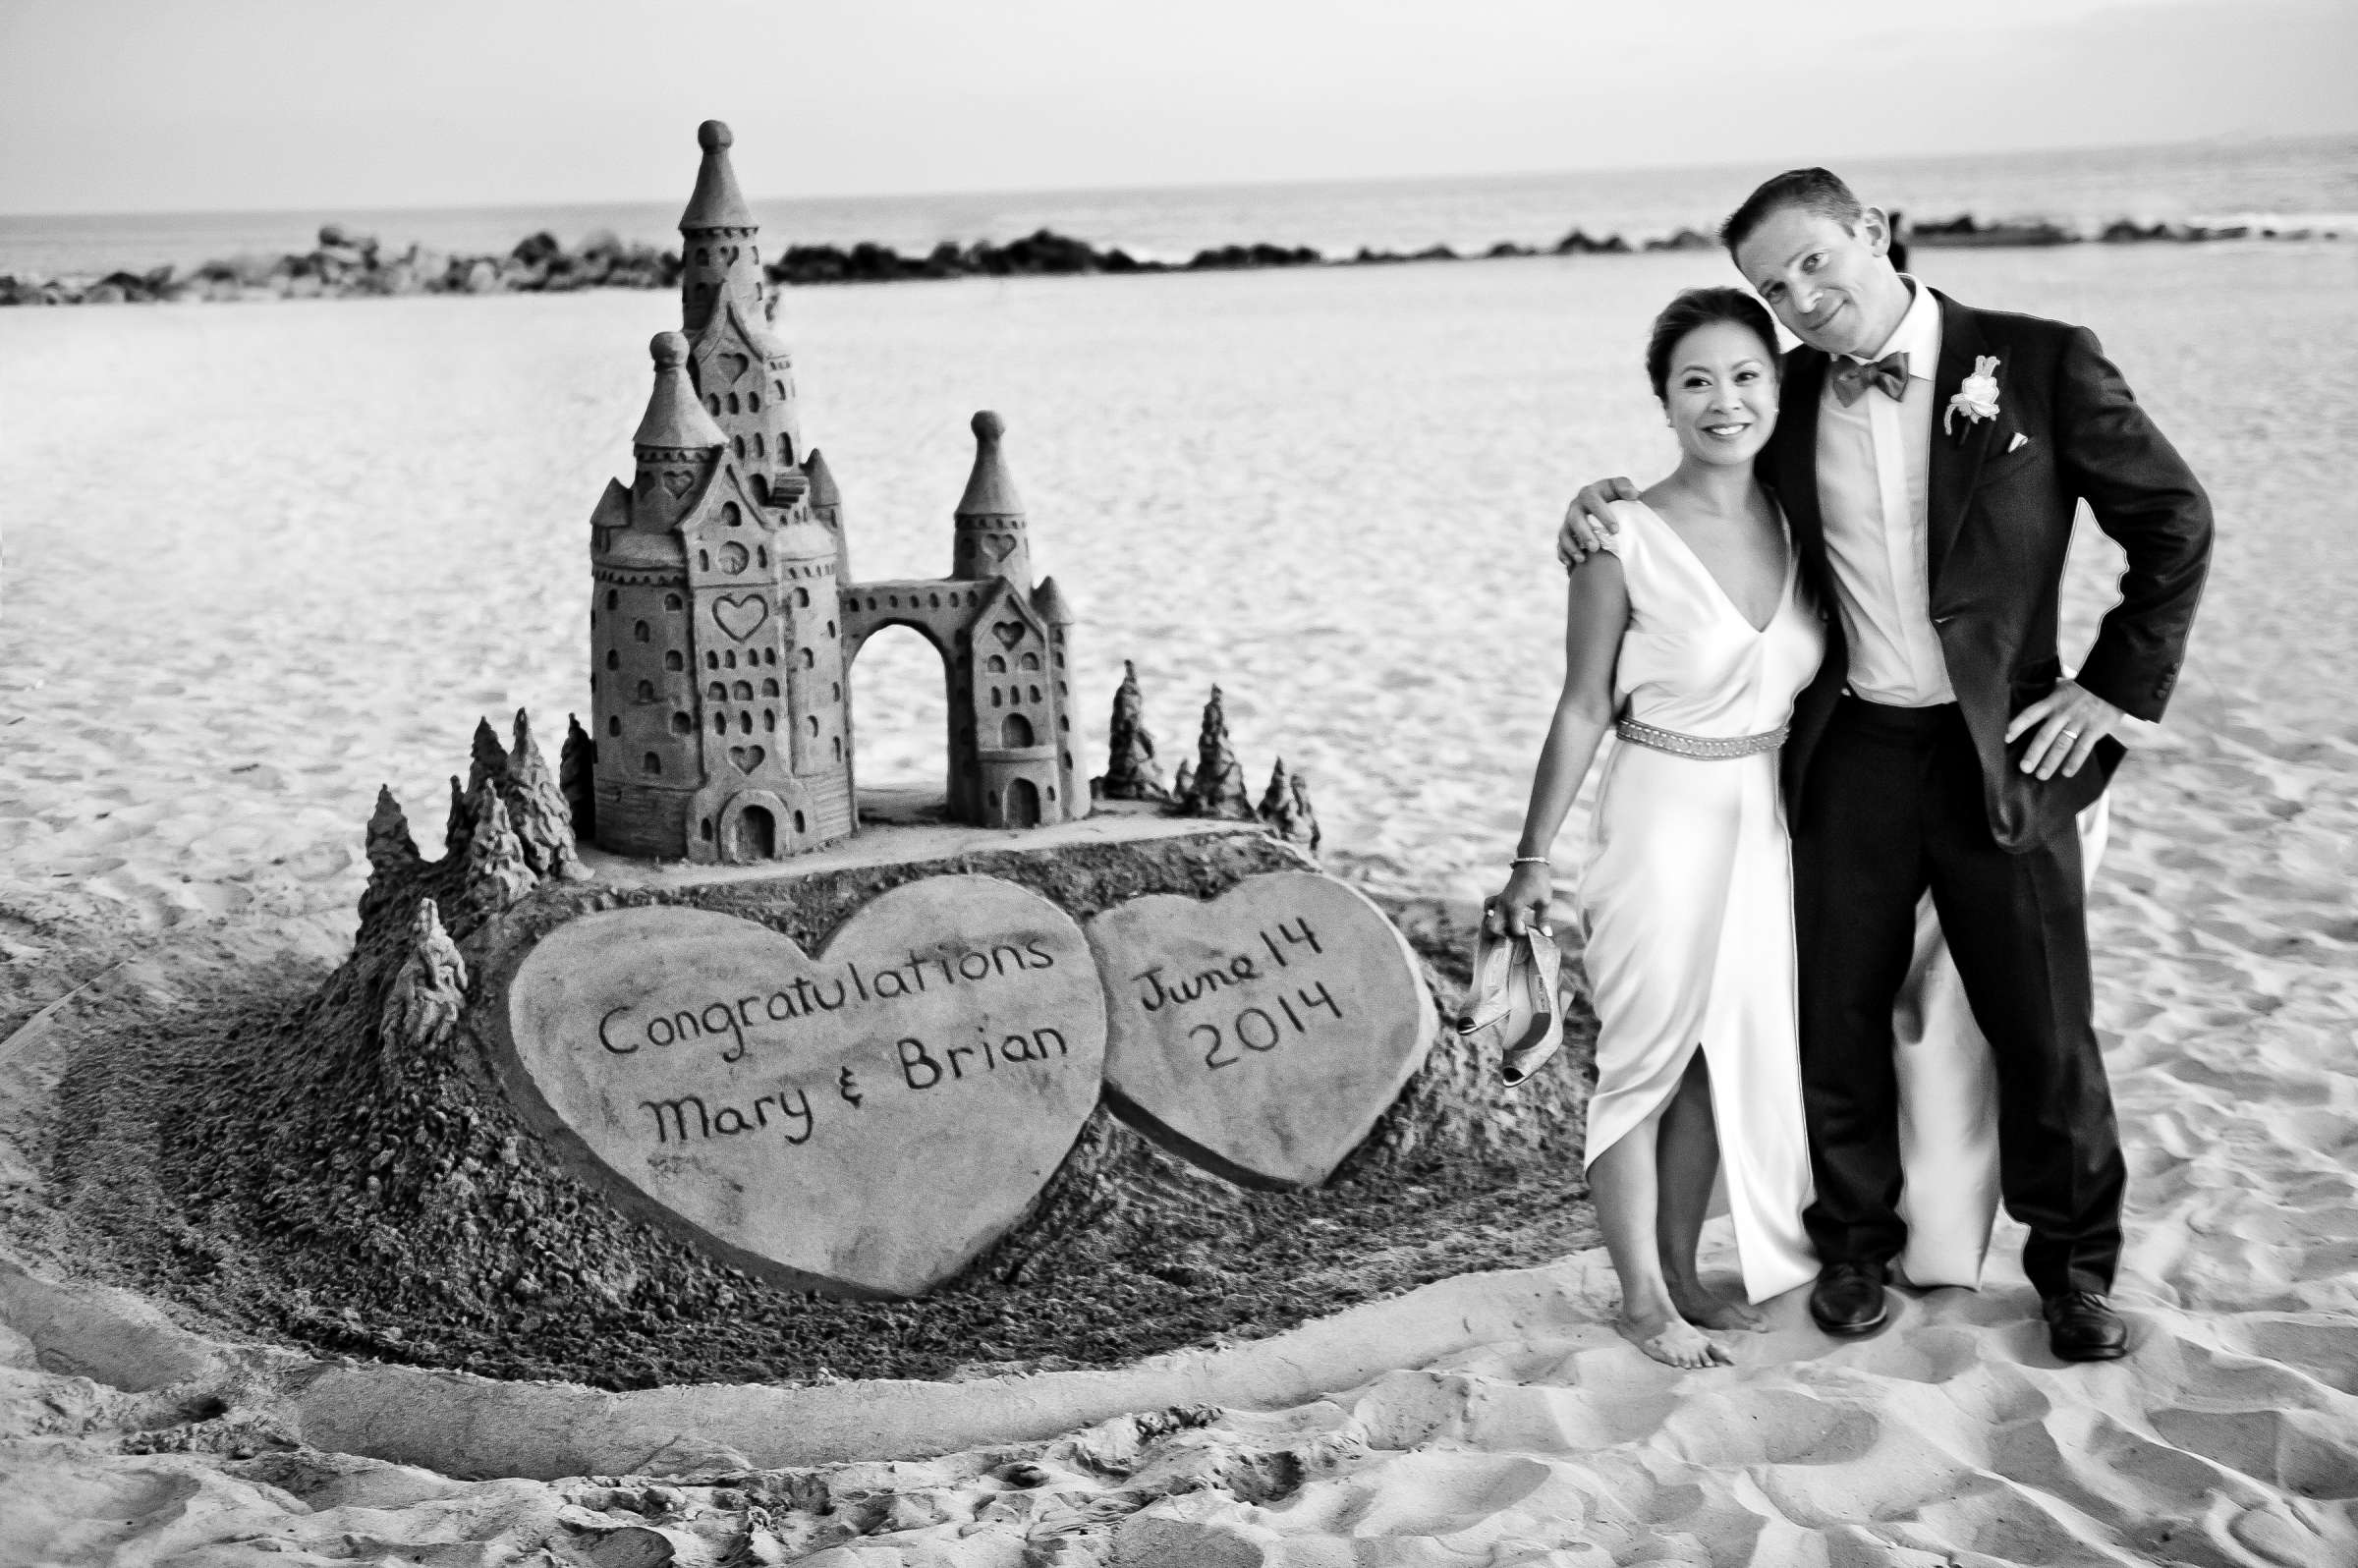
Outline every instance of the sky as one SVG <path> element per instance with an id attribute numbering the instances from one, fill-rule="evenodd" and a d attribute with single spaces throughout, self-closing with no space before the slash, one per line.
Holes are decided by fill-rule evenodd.
<path id="1" fill-rule="evenodd" d="M 2347 0 L 1957 0 L 1937 4 L 1803 0 L 0 0 L 0 214 L 556 203 L 673 197 L 681 126 L 716 116 L 765 146 L 793 146 L 792 187 L 754 196 L 1123 187 L 1835 159 L 2358 132 L 2358 3 Z"/>

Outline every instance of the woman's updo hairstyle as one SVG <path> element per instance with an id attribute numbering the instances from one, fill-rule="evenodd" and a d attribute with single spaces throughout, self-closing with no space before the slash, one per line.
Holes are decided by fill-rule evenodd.
<path id="1" fill-rule="evenodd" d="M 1773 375 L 1777 367 L 1777 339 L 1773 320 L 1765 306 L 1754 295 L 1732 286 L 1694 288 L 1681 293 L 1654 318 L 1645 362 L 1656 398 L 1666 403 L 1666 387 L 1671 356 L 1679 342 L 1689 333 L 1702 326 L 1726 320 L 1751 330 L 1762 341 Z"/>

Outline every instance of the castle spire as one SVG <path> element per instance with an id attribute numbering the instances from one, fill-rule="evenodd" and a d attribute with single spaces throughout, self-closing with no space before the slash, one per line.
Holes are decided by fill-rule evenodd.
<path id="1" fill-rule="evenodd" d="M 970 424 L 978 443 L 973 469 L 956 512 L 953 579 L 976 581 L 997 576 L 1029 588 L 1031 577 L 1024 504 L 1004 461 L 999 445 L 1005 426 L 1000 416 L 988 410 L 977 412 Z"/>
<path id="2" fill-rule="evenodd" d="M 727 439 L 698 399 L 685 371 L 689 349 L 688 341 L 680 332 L 668 331 L 656 334 L 648 346 L 655 369 L 654 385 L 646 413 L 633 438 L 634 448 L 683 452 L 701 452 L 725 445 Z"/>
<path id="3" fill-rule="evenodd" d="M 698 141 L 703 153 L 693 193 L 678 226 L 684 235 L 712 230 L 754 230 L 757 225 L 737 184 L 728 152 L 734 137 L 726 123 L 708 119 L 698 128 Z"/>

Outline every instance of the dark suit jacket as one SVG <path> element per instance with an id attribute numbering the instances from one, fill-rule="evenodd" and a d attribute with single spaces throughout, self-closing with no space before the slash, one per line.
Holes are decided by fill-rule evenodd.
<path id="1" fill-rule="evenodd" d="M 1936 292 L 1942 331 L 1928 479 L 1930 609 L 1959 705 L 1979 756 L 1991 827 L 1998 845 L 2018 853 L 2043 841 L 2102 792 L 2124 752 L 2117 741 L 2103 741 L 2077 777 L 2041 781 L 2021 773 L 2003 736 L 2012 715 L 2052 689 L 2061 674 L 2057 645 L 2057 599 L 2077 504 L 2086 500 L 2098 524 L 2126 553 L 2120 600 L 2106 615 L 2076 679 L 2089 691 L 2141 719 L 2159 719 L 2175 681 L 2208 565 L 2213 520 L 2206 493 L 2085 327 L 1964 307 Z M 1818 415 L 1829 359 L 1805 345 L 1786 356 L 1778 425 L 1761 469 L 1785 505 L 1806 578 L 1828 617 L 1827 652 L 1818 676 L 1798 700 L 1781 766 L 1789 807 L 1798 812 L 1814 752 L 1847 678 L 1847 650 L 1834 595 L 1816 475 Z M 1996 418 L 1941 429 L 1941 419 L 1979 355 L 1998 358 Z"/>

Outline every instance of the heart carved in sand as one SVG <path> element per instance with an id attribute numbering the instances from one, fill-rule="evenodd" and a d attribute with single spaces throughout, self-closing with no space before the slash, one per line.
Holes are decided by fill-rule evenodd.
<path id="1" fill-rule="evenodd" d="M 743 641 L 751 637 L 766 620 L 769 610 L 766 599 L 760 595 L 749 593 L 742 595 L 721 595 L 713 601 L 714 620 L 733 639 Z"/>
<path id="2" fill-rule="evenodd" d="M 1177 895 L 1152 895 L 1118 905 L 1087 923 L 1110 1002 L 1106 1077 L 1111 1108 L 1157 1142 L 1230 1179 L 1263 1187 L 1292 1187 L 1321 1182 L 1368 1134 L 1423 1061 L 1435 1025 L 1432 1002 L 1409 947 L 1381 913 L 1353 889 L 1317 873 L 1282 871 L 1250 877 L 1209 902 Z"/>
<path id="3" fill-rule="evenodd" d="M 992 633 L 1000 640 L 1005 646 L 1011 649 L 1024 640 L 1028 630 L 1024 623 L 1014 620 L 995 622 L 991 628 Z"/>
<path id="4" fill-rule="evenodd" d="M 767 927 L 706 909 L 650 907 L 593 913 L 555 928 L 524 957 L 507 984 L 499 1058 L 514 1094 L 555 1148 L 640 1214 L 690 1234 L 736 1264 L 792 1286 L 852 1295 L 913 1295 L 954 1274 L 1019 1219 L 1067 1152 L 1098 1097 L 1104 1049 L 1104 998 L 1086 939 L 1070 918 L 1035 893 L 997 878 L 945 875 L 903 884 L 864 907 L 813 957 Z"/>
<path id="5" fill-rule="evenodd" d="M 760 765 L 766 755 L 764 748 L 758 746 L 730 747 L 729 756 L 733 763 L 743 772 L 749 774 Z"/>

